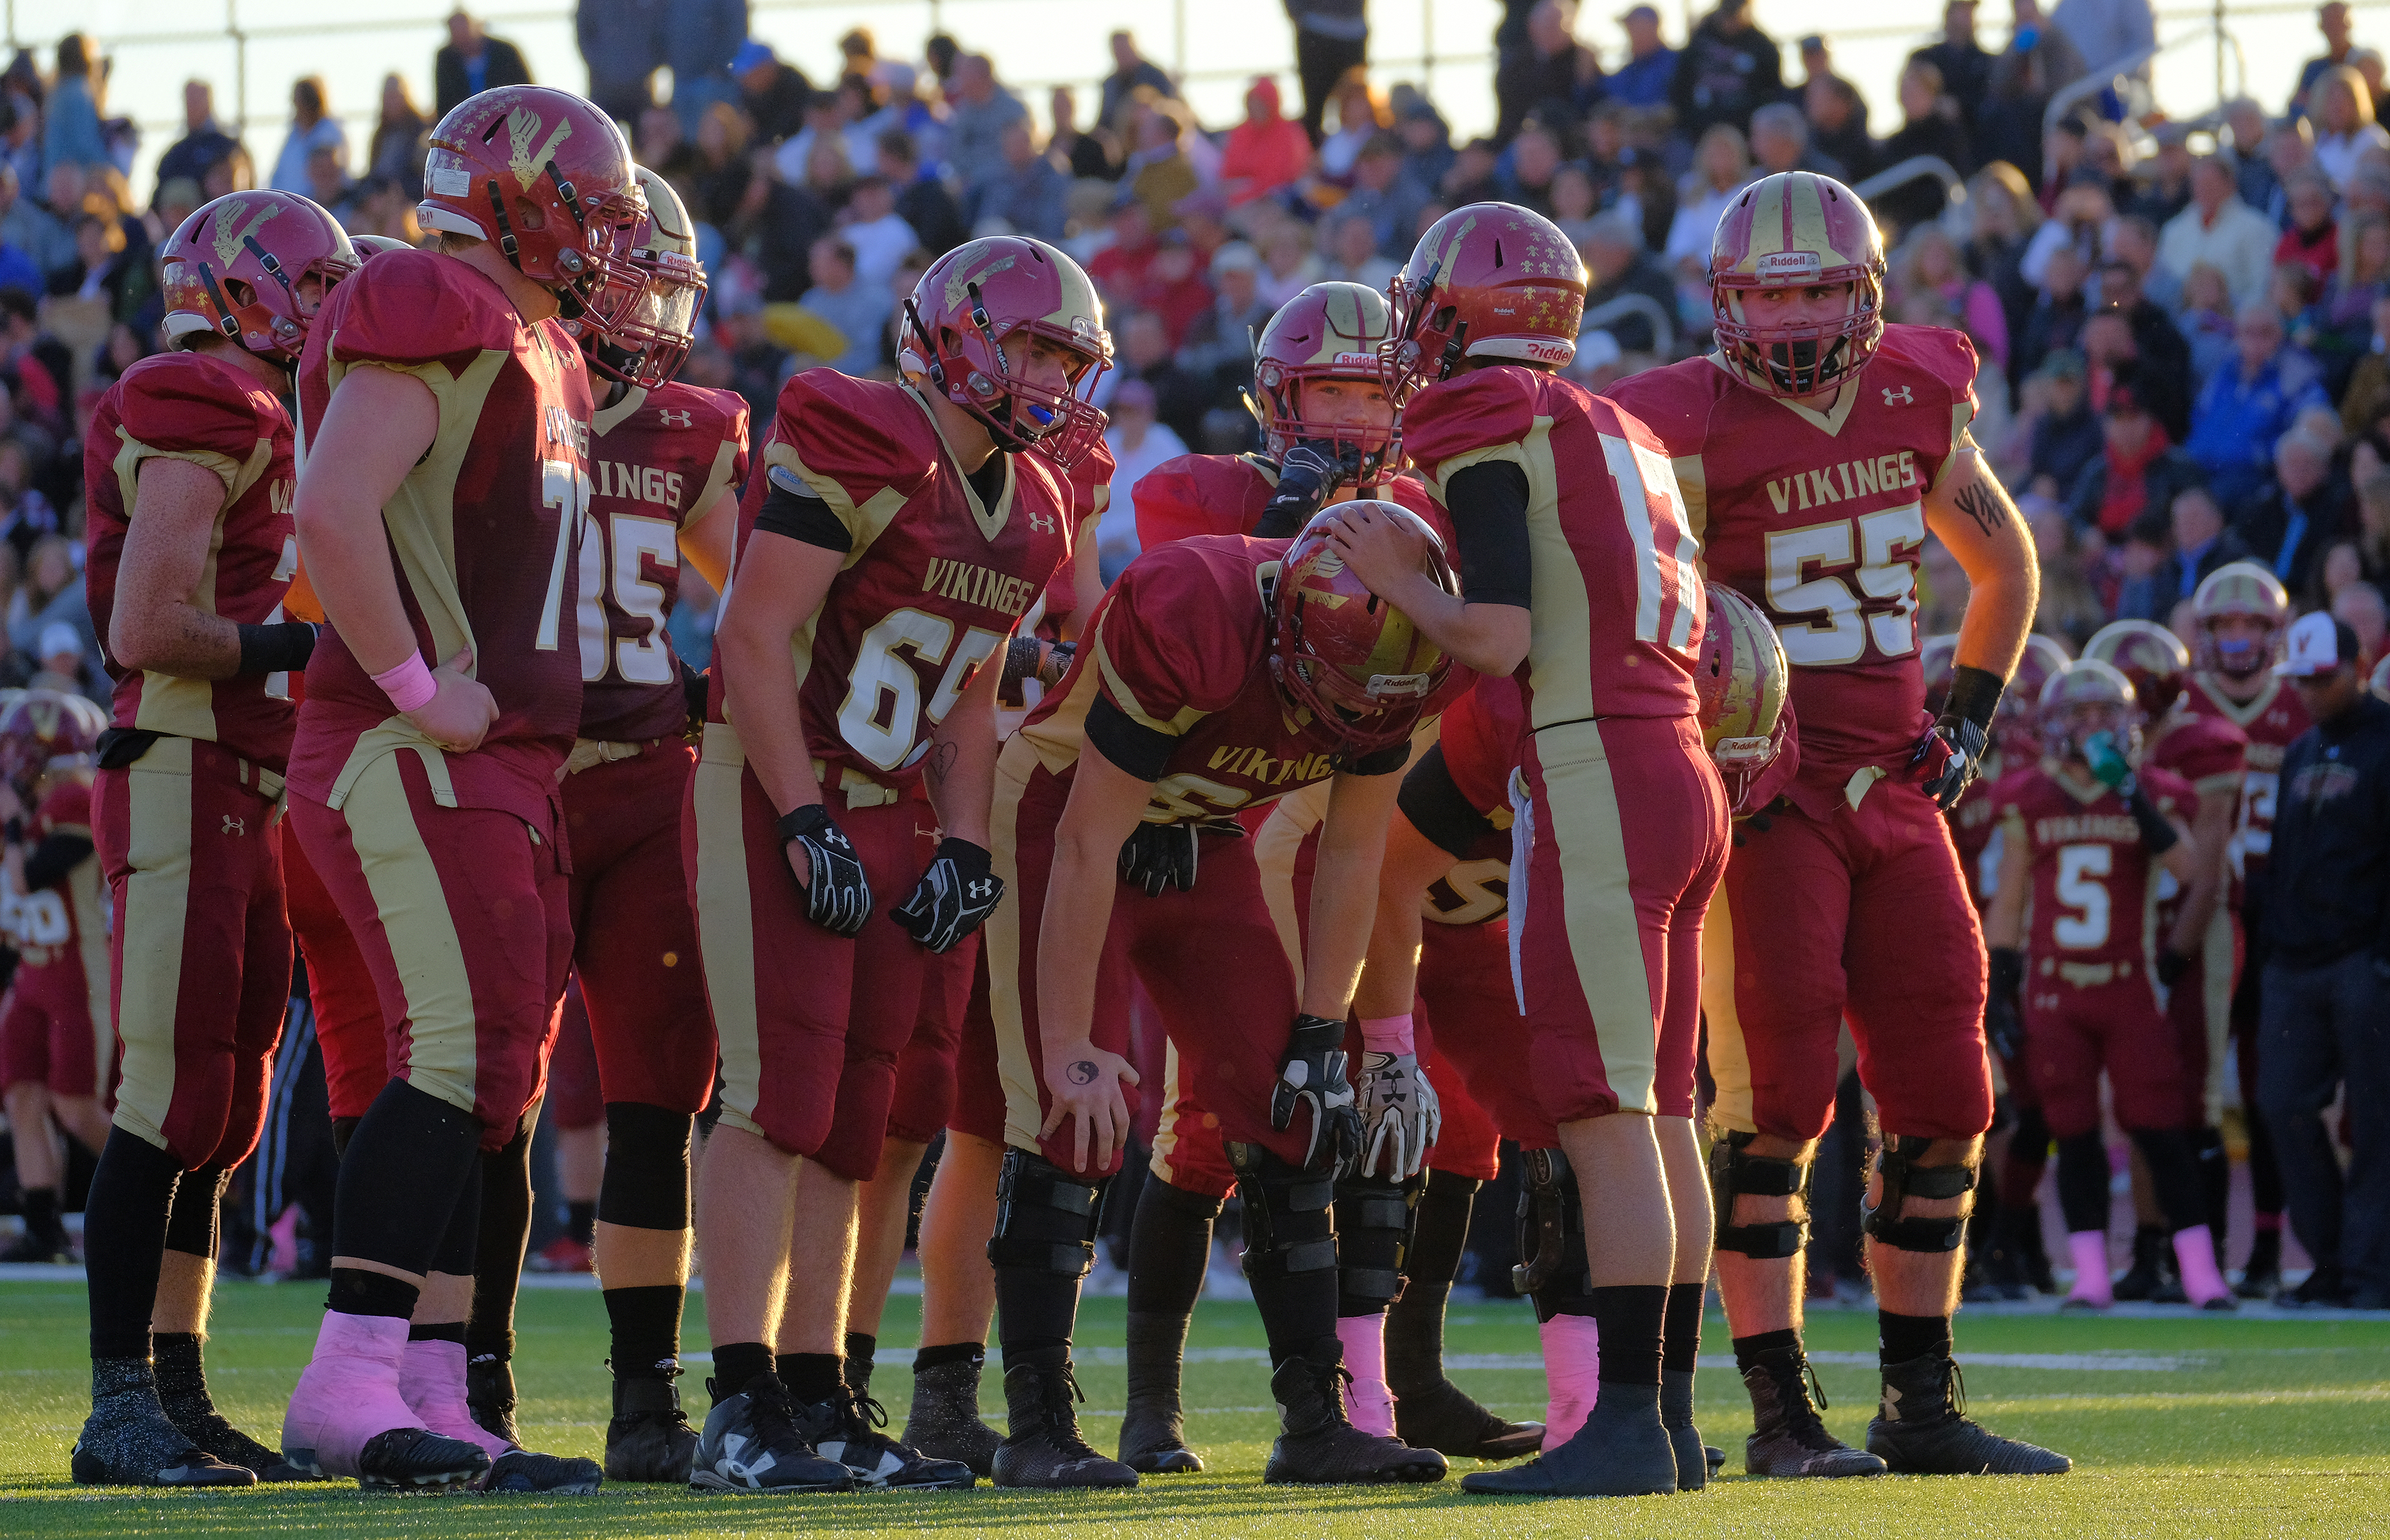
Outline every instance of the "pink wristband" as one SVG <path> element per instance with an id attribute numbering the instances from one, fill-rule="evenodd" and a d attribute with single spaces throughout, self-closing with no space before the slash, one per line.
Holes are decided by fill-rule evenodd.
<path id="1" fill-rule="evenodd" d="M 1359 1025 L 1365 1048 L 1375 1052 L 1409 1055 L 1415 1052 L 1412 1014 L 1406 1014 L 1394 1017 L 1360 1020 Z"/>
<path id="2" fill-rule="evenodd" d="M 430 671 L 419 655 L 410 655 L 399 666 L 372 676 L 373 682 L 381 688 L 396 709 L 402 712 L 411 712 L 430 702 L 436 694 L 437 687 Z"/>

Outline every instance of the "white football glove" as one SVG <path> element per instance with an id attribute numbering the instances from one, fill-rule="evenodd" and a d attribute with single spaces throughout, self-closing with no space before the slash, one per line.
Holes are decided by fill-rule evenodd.
<path id="1" fill-rule="evenodd" d="M 1357 1101 L 1366 1132 L 1357 1174 L 1401 1182 L 1417 1174 L 1441 1132 L 1440 1101 L 1415 1055 L 1364 1050 Z"/>

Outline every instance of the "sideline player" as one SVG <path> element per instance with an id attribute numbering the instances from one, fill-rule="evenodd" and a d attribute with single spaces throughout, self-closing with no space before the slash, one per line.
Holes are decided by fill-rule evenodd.
<path id="1" fill-rule="evenodd" d="M 2276 808 L 2280 768 L 2288 746 L 2312 725 L 2302 699 L 2272 672 L 2292 614 L 2289 595 L 2272 571 L 2245 560 L 2222 566 L 2201 582 L 2193 599 L 2196 669 L 2177 710 L 2184 716 L 2219 719 L 2242 731 L 2248 740 L 2240 811 L 2229 849 L 2232 879 L 2226 902 L 2241 915 L 2244 958 L 2230 998 L 2229 1017 L 2238 1044 L 2238 1071 L 2247 1127 L 2254 1216 L 2252 1249 L 2237 1291 L 2243 1298 L 2269 1298 L 2281 1290 L 2280 1253 L 2284 1198 L 2280 1169 L 2261 1110 L 2247 1088 L 2258 1084 L 2258 1025 L 2262 1012 L 2262 982 L 2269 950 L 2264 920 L 2265 876 Z M 2306 1293 L 2294 1290 L 2286 1298 L 2307 1303 Z"/>
<path id="2" fill-rule="evenodd" d="M 95 1401 L 72 1463 L 79 1482 L 212 1485 L 226 1463 L 261 1479 L 294 1480 L 300 1473 L 214 1412 L 200 1367 L 223 1189 L 263 1127 L 267 1068 L 287 1007 L 292 961 L 276 829 L 295 713 L 269 678 L 306 667 L 316 628 L 280 614 L 294 563 L 292 425 L 281 401 L 326 293 L 357 265 L 341 226 L 313 201 L 283 193 L 240 192 L 212 201 L 189 216 L 161 249 L 166 333 L 175 349 L 138 362 L 102 398 L 84 448 L 91 552 L 85 583 L 113 682 L 113 725 L 101 743 L 91 821 L 117 918 L 109 939 L 123 1076 L 86 1215 Z"/>
<path id="3" fill-rule="evenodd" d="M 1112 585 L 1067 677 L 1003 751 L 993 821 L 997 873 L 1020 896 L 992 920 L 986 952 L 1008 1118 L 994 1260 L 1011 1430 L 994 1457 L 997 1484 L 1044 1487 L 1134 1486 L 1138 1473 L 1091 1450 L 1077 1433 L 1070 1341 L 1102 1196 L 1126 1146 L 1137 1074 L 1126 1061 L 1128 968 L 1146 987 L 1189 1074 L 1224 1089 L 1214 1099 L 1247 1209 L 1246 1267 L 1269 1341 L 1280 1427 L 1263 1480 L 1299 1482 L 1436 1481 L 1444 1457 L 1357 1431 L 1344 1414 L 1332 1207 L 1337 1170 L 1358 1155 L 1361 1128 L 1341 1047 L 1351 989 L 1364 953 L 1384 827 L 1411 731 L 1455 688 L 1448 661 L 1355 578 L 1316 526 L 1289 545 L 1225 535 L 1175 543 L 1138 557 Z M 1246 841 L 1218 842 L 1195 886 L 1125 900 L 1121 850 L 1143 824 L 1165 829 L 1239 814 L 1317 781 L 1332 781 L 1305 956 L 1291 956 Z M 1427 525 L 1390 505 L 1371 503 L 1418 533 L 1446 584 L 1451 580 Z"/>
<path id="4" fill-rule="evenodd" d="M 1705 946 L 1703 998 L 1722 1138 L 1712 1153 L 1720 1286 L 1756 1418 L 1745 1462 L 1752 1473 L 1793 1476 L 2058 1471 L 2064 1458 L 1985 1431 L 1958 1409 L 1950 1333 L 1963 1264 L 1962 1238 L 1993 1101 L 1983 1037 L 1984 957 L 1976 917 L 1942 818 L 1979 771 L 2003 685 L 2014 667 L 2037 602 L 2037 571 L 2023 522 L 1971 438 L 1975 354 L 1959 332 L 1883 323 L 1883 250 L 1872 217 L 1850 188 L 1808 172 L 1766 176 L 1736 195 L 1715 232 L 1709 266 L 1718 351 L 1622 381 L 1613 399 L 1650 426 L 1676 462 L 1711 574 L 1761 603 L 1778 625 L 1792 674 L 1803 763 L 1781 808 L 1734 852 Z M 1863 1454 L 1827 1434 L 1809 1398 L 1800 1334 L 1801 1269 L 1810 1162 L 1833 1110 L 1834 1043 L 1847 1016 L 1885 1136 L 1867 1200 L 1867 1256 L 1875 1287 L 1884 1392 Z M 1949 695 L 1938 717 L 1922 711 L 1915 579 L 1928 533 L 1949 548 L 1972 584 Z"/>
<path id="5" fill-rule="evenodd" d="M 2112 1088 L 2115 1119 L 2143 1155 L 2193 1304 L 2229 1311 L 2235 1303 L 2218 1268 L 2201 1190 L 2187 1085 L 2193 1080 L 2161 998 L 2158 878 L 2162 870 L 2187 886 L 2197 879 L 2199 850 L 2182 818 L 2198 802 L 2190 783 L 2140 759 L 2139 712 L 2131 683 L 2107 661 L 2086 658 L 2047 682 L 2038 700 L 2049 752 L 2038 765 L 2011 774 L 1997 786 L 2003 846 L 1994 902 L 1985 920 L 1991 964 L 1988 1011 L 2003 1039 L 2022 1032 L 2025 1059 L 2059 1152 L 2058 1186 L 2077 1277 L 2062 1308 L 2107 1309 L 2113 1303 L 2107 1249 L 2111 1171 L 2101 1128 L 2100 1085 L 2103 1072 Z"/>
<path id="6" fill-rule="evenodd" d="M 899 1054 L 915 1029 L 926 962 L 971 933 L 1001 897 L 985 842 L 1001 666 L 981 667 L 1001 648 L 1068 551 L 1070 501 L 1033 442 L 1067 468 L 1100 435 L 1103 419 L 1084 394 L 1110 360 L 1099 300 L 1076 263 L 1045 243 L 1009 236 L 970 242 L 931 266 L 905 307 L 905 384 L 865 381 L 814 369 L 784 385 L 765 461 L 742 507 L 737 569 L 717 633 L 713 699 L 683 833 L 726 1084 L 699 1184 L 698 1224 L 716 1375 L 691 1484 L 733 1492 L 970 1486 L 967 1464 L 924 1457 L 874 1427 L 876 1407 L 843 1380 L 844 1317 L 856 1243 L 858 1187 L 879 1173 Z M 944 833 L 935 839 L 905 793 L 925 781 Z M 885 916 L 877 904 L 910 892 Z"/>
<path id="7" fill-rule="evenodd" d="M 593 1250 L 610 1322 L 613 1413 L 607 1431 L 606 1474 L 613 1480 L 687 1482 L 698 1438 L 681 1412 L 675 1380 L 687 1274 L 692 1122 L 713 1092 L 716 1054 L 681 850 L 681 812 L 694 764 L 689 724 L 702 718 L 702 687 L 674 650 L 668 629 L 685 558 L 719 593 L 726 584 L 739 493 L 747 478 L 748 408 L 736 393 L 677 383 L 707 286 L 696 256 L 693 225 L 669 182 L 639 166 L 648 213 L 626 261 L 647 287 L 622 327 L 580 340 L 592 401 L 589 520 L 579 549 L 577 625 L 582 700 L 578 738 L 564 764 L 561 798 L 573 863 L 570 892 L 575 963 L 596 1051 L 607 1144 Z"/>
<path id="8" fill-rule="evenodd" d="M 1451 517 L 1468 584 L 1465 596 L 1433 593 L 1398 558 L 1397 531 L 1356 507 L 1337 516 L 1338 542 L 1361 577 L 1462 662 L 1487 674 L 1519 673 L 1527 708 L 1513 839 L 1525 844 L 1514 946 L 1536 1097 L 1571 1168 L 1603 1176 L 1580 1186 L 1600 1389 L 1591 1415 L 1568 1441 L 1527 1466 L 1465 1477 L 1469 1492 L 1594 1495 L 1670 1494 L 1704 1477 L 1697 1435 L 1681 1454 L 1661 1408 L 1664 1337 L 1694 1341 L 1711 1219 L 1692 1120 L 1702 921 L 1726 858 L 1728 801 L 1702 742 L 1694 673 L 1704 613 L 1693 535 L 1659 443 L 1629 416 L 1556 375 L 1573 356 L 1587 276 L 1574 248 L 1551 222 L 1515 205 L 1482 202 L 1452 212 L 1426 232 L 1394 286 L 1398 384 L 1420 388 L 1402 401 L 1406 448 Z"/>
<path id="9" fill-rule="evenodd" d="M 329 1307 L 285 1419 L 284 1452 L 297 1465 L 379 1485 L 594 1488 L 595 1464 L 532 1456 L 482 1431 L 464 1407 L 462 1324 L 470 1300 L 422 1301 L 427 1274 L 470 1279 L 480 1226 L 481 1160 L 516 1141 L 535 1092 L 571 949 L 558 777 L 580 713 L 570 587 L 588 493 L 588 391 L 559 311 L 602 333 L 646 290 L 621 261 L 643 207 L 627 148 L 610 119 L 577 96 L 527 85 L 479 93 L 434 128 L 419 217 L 440 236 L 440 251 L 386 252 L 339 289 L 311 337 L 301 385 L 311 441 L 295 512 L 311 583 L 331 625 L 312 659 L 289 769 L 290 820 L 374 977 L 391 1038 L 391 1078 L 353 1132 L 341 1162 Z M 419 1302 L 430 1322 L 409 1332 Z"/>

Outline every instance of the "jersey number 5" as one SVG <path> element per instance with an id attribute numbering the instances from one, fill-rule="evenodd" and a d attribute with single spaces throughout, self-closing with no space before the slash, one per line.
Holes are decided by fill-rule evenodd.
<path id="1" fill-rule="evenodd" d="M 864 634 L 850 676 L 850 688 L 837 713 L 841 733 L 847 743 L 880 770 L 893 772 L 917 760 L 929 745 L 919 740 L 923 724 L 934 728 L 952 709 L 981 662 L 1005 639 L 1002 634 L 978 627 L 969 628 L 957 647 L 953 622 L 918 610 L 906 609 L 893 612 Z M 946 666 L 925 710 L 920 699 L 921 678 L 913 661 L 899 654 L 907 653 L 928 667 Z"/>
<path id="2" fill-rule="evenodd" d="M 1767 589 L 1769 607 L 1782 617 L 1823 616 L 1819 619 L 1785 619 L 1778 626 L 1788 661 L 1796 666 L 1839 666 L 1859 662 L 1871 640 L 1881 657 L 1898 658 L 1915 651 L 1915 556 L 1926 534 L 1921 504 L 1912 504 L 1856 518 L 1769 533 L 1767 543 Z M 1867 600 L 1888 606 L 1869 616 L 1861 612 Z"/>
<path id="3" fill-rule="evenodd" d="M 585 533 L 581 551 L 577 618 L 583 680 L 594 684 L 605 678 L 610 664 L 623 680 L 635 684 L 662 686 L 676 676 L 665 642 L 665 590 L 647 579 L 644 558 L 665 569 L 678 567 L 677 526 L 670 520 L 619 513 L 610 516 L 605 538 L 601 538 L 594 518 Z M 604 601 L 610 585 L 613 601 L 633 622 L 647 622 L 646 635 L 615 640 Z"/>
<path id="4" fill-rule="evenodd" d="M 2113 870 L 2113 847 L 2107 844 L 2065 845 L 2059 850 L 2055 891 L 2059 904 L 2071 911 L 2055 918 L 2052 933 L 2059 946 L 2077 950 L 2094 949 L 2105 944 L 2110 935 L 2112 916 L 2111 896 L 2105 880 Z"/>

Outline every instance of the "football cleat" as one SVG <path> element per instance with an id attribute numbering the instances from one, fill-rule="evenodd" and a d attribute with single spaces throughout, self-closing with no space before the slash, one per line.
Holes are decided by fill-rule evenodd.
<path id="1" fill-rule="evenodd" d="M 258 1478 L 251 1469 L 218 1459 L 173 1425 L 161 1406 L 147 1364 L 114 1361 L 94 1365 L 94 1406 L 71 1454 L 71 1475 L 79 1484 L 157 1487 L 225 1487 L 254 1485 Z"/>
<path id="2" fill-rule="evenodd" d="M 1186 1444 L 1181 1405 L 1176 1392 L 1166 1396 L 1132 1394 L 1128 1399 L 1119 1442 L 1119 1462 L 1141 1473 L 1166 1474 L 1199 1473 L 1205 1468 L 1201 1457 Z"/>
<path id="3" fill-rule="evenodd" d="M 1622 1496 L 1667 1495 L 1678 1492 L 1681 1465 L 1670 1431 L 1662 1424 L 1659 1386 L 1634 1386 L 1607 1381 L 1585 1422 L 1567 1442 L 1522 1466 L 1470 1473 L 1461 1480 L 1462 1491 L 1476 1494 L 1563 1496 Z"/>
<path id="4" fill-rule="evenodd" d="M 2279 1294 L 2282 1288 L 2280 1266 L 2281 1234 L 2279 1230 L 2259 1230 L 2253 1235 L 2250 1253 L 2241 1279 L 2233 1287 L 2238 1297 L 2250 1300 L 2269 1300 Z"/>
<path id="5" fill-rule="evenodd" d="M 1963 1382 L 1957 1363 L 1938 1352 L 1884 1367 L 1881 1408 L 1870 1426 L 1867 1447 L 1895 1473 L 1930 1475 L 2042 1475 L 2064 1473 L 2072 1469 L 2071 1458 L 2029 1444 L 1994 1434 L 1964 1416 Z"/>
<path id="6" fill-rule="evenodd" d="M 688 1482 L 692 1490 L 779 1495 L 852 1490 L 855 1476 L 843 1463 L 819 1456 L 798 1432 L 787 1389 L 775 1374 L 754 1376 L 742 1391 L 714 1404 L 700 1436 Z M 717 1382 L 709 1380 L 709 1391 L 717 1391 Z"/>
<path id="7" fill-rule="evenodd" d="M 0 1264 L 48 1264 L 70 1265 L 74 1262 L 71 1242 L 62 1230 L 55 1238 L 26 1234 L 21 1235 L 4 1251 L 0 1251 Z"/>
<path id="8" fill-rule="evenodd" d="M 1826 1430 L 1818 1410 L 1827 1403 L 1819 1387 L 1813 1404 L 1811 1392 L 1817 1382 L 1805 1355 L 1797 1352 L 1788 1360 L 1773 1358 L 1741 1371 L 1754 1408 L 1754 1430 L 1746 1442 L 1745 1473 L 1758 1477 L 1824 1479 L 1882 1475 L 1888 1469 L 1883 1458 L 1844 1444 Z"/>
<path id="9" fill-rule="evenodd" d="M 856 1488 L 867 1490 L 964 1490 L 976 1485 L 976 1475 L 965 1462 L 928 1457 L 882 1432 L 888 1418 L 880 1404 L 842 1383 L 830 1399 L 795 1407 L 792 1421 L 797 1431 L 821 1457 L 839 1461 L 852 1472 Z"/>
<path id="10" fill-rule="evenodd" d="M 1710 1469 L 1707 1459 L 1708 1448 L 1702 1439 L 1693 1419 L 1695 1373 L 1691 1370 L 1663 1370 L 1659 1403 L 1662 1424 L 1668 1433 L 1677 1468 L 1677 1491 L 1701 1491 L 1707 1483 Z"/>
<path id="11" fill-rule="evenodd" d="M 595 1494 L 602 1483 L 602 1471 L 597 1463 L 585 1457 L 557 1456 L 513 1448 L 498 1456 L 478 1487 L 484 1492 L 557 1495 Z"/>
<path id="12" fill-rule="evenodd" d="M 514 1415 L 518 1401 L 509 1361 L 491 1355 L 471 1360 L 465 1370 L 466 1398 L 472 1421 L 503 1442 L 520 1447 L 521 1444 Z"/>
<path id="13" fill-rule="evenodd" d="M 1267 1484 L 1371 1484 L 1430 1482 L 1442 1480 L 1448 1469 L 1445 1457 L 1436 1451 L 1412 1448 L 1398 1439 L 1370 1435 L 1354 1427 L 1346 1417 L 1343 1388 L 1352 1379 L 1342 1364 L 1342 1344 L 1330 1337 L 1279 1367 L 1271 1378 L 1272 1393 L 1280 1412 L 1281 1431 L 1272 1445 L 1263 1478 Z"/>
<path id="14" fill-rule="evenodd" d="M 637 1482 L 688 1482 L 699 1444 L 699 1435 L 687 1420 L 675 1385 L 669 1379 L 617 1379 L 612 1386 L 613 1414 L 608 1425 L 604 1469 L 608 1479 Z"/>
<path id="15" fill-rule="evenodd" d="M 1402 1394 L 1395 1403 L 1396 1436 L 1413 1448 L 1433 1449 L 1450 1457 L 1501 1461 L 1533 1455 L 1541 1448 L 1545 1430 L 1540 1423 L 1513 1423 L 1485 1408 L 1447 1379 L 1426 1392 Z"/>
<path id="16" fill-rule="evenodd" d="M 226 1462 L 251 1471 L 261 1482 L 307 1482 L 321 1479 L 292 1465 L 279 1452 L 271 1450 L 229 1422 L 212 1404 L 198 1417 L 169 1417 L 190 1442 Z"/>
<path id="17" fill-rule="evenodd" d="M 2144 1225 L 2135 1231 L 2132 1264 L 2128 1270 L 2114 1282 L 2114 1297 L 2120 1302 L 2186 1303 L 2176 1262 L 2164 1230 Z"/>
<path id="18" fill-rule="evenodd" d="M 963 1462 L 981 1477 L 991 1476 L 994 1454 L 1005 1437 L 980 1418 L 977 1397 L 983 1360 L 977 1357 L 934 1365 L 915 1370 L 912 1405 L 902 1442 L 932 1457 Z"/>
<path id="19" fill-rule="evenodd" d="M 282 1450 L 288 1463 L 307 1474 L 353 1477 L 370 1489 L 425 1490 L 477 1483 L 490 1469 L 490 1457 L 480 1444 L 429 1431 L 401 1391 L 409 1324 L 403 1318 L 358 1315 L 327 1311 L 312 1359 L 292 1392 L 283 1425 Z"/>
<path id="20" fill-rule="evenodd" d="M 406 1404 L 428 1431 L 478 1445 L 493 1464 L 475 1485 L 482 1491 L 550 1495 L 586 1495 L 598 1491 L 603 1476 L 598 1463 L 585 1457 L 554 1456 L 525 1450 L 512 1435 L 512 1379 L 503 1360 L 468 1367 L 462 1343 L 430 1340 L 407 1342 L 402 1363 L 399 1390 Z M 503 1435 L 489 1427 L 487 1408 L 468 1403 L 469 1384 L 488 1393 L 498 1388 L 487 1370 L 494 1367 L 504 1376 L 504 1401 L 499 1414 L 510 1431 Z"/>
<path id="21" fill-rule="evenodd" d="M 1074 1402 L 1084 1400 L 1065 1350 L 1044 1350 L 1007 1367 L 1005 1377 L 1010 1431 L 993 1453 L 992 1482 L 998 1487 L 1062 1488 L 1119 1488 L 1137 1485 L 1137 1472 L 1124 1463 L 1103 1457 L 1084 1441 L 1077 1427 Z"/>

